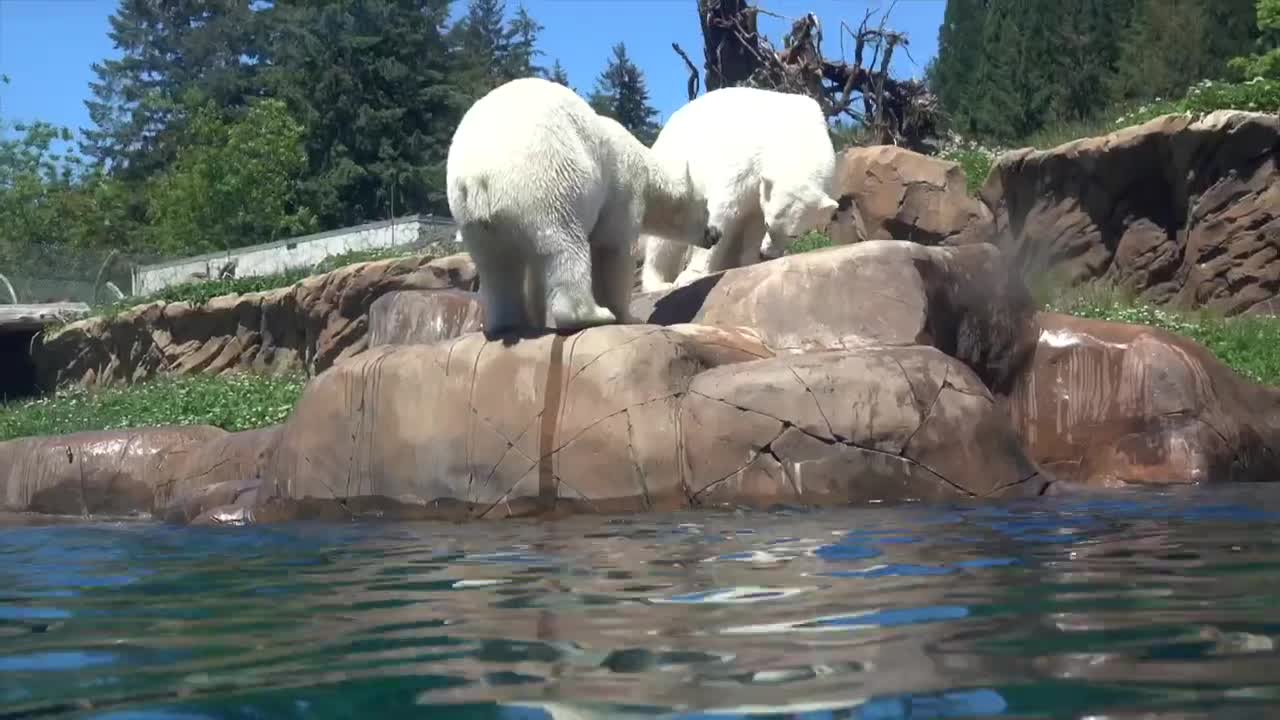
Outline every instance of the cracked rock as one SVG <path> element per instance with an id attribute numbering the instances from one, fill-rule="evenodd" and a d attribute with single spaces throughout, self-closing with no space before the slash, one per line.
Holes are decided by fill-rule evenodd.
<path id="1" fill-rule="evenodd" d="M 695 375 L 718 365 L 773 356 L 750 334 L 714 328 L 610 325 L 570 334 L 545 334 L 509 344 L 476 333 L 428 346 L 382 346 L 339 364 L 313 381 L 283 432 L 266 475 L 280 483 L 272 494 L 287 499 L 395 498 L 401 506 L 428 506 L 443 499 L 464 504 L 470 517 L 502 517 L 567 508 L 596 511 L 628 511 L 681 507 L 687 504 L 678 423 L 680 403 Z"/>
<path id="2" fill-rule="evenodd" d="M 1013 429 L 975 373 L 931 346 L 866 348 L 779 357 L 708 370 L 695 378 L 681 409 L 680 425 L 689 469 L 689 491 L 695 503 L 769 506 L 778 503 L 817 505 L 879 501 L 940 500 L 1038 492 L 1044 483 L 1021 449 Z"/>
<path id="3" fill-rule="evenodd" d="M 225 431 L 210 426 L 183 426 L 132 430 L 83 432 L 60 436 L 24 438 L 0 442 L 0 507 L 10 510 L 58 515 L 117 515 L 150 514 L 154 504 L 153 489 L 167 477 L 160 463 L 163 458 L 176 458 L 206 442 L 226 437 Z"/>
<path id="4" fill-rule="evenodd" d="M 1020 279 L 1010 274 L 998 250 L 987 243 L 955 247 L 928 247 L 904 241 L 872 241 L 800 254 L 714 274 L 660 296 L 637 296 L 632 314 L 653 324 L 692 323 L 730 328 L 751 328 L 765 344 L 778 353 L 799 353 L 887 345 L 931 345 L 967 364 L 992 390 L 1002 390 L 1034 348 L 1037 332 L 1033 299 Z"/>
<path id="5" fill-rule="evenodd" d="M 955 163 L 893 146 L 872 146 L 849 149 L 840 154 L 837 166 L 837 185 L 839 192 L 853 197 L 865 228 L 867 238 L 905 240 L 927 245 L 972 243 L 989 241 L 994 227 L 991 211 L 982 202 L 967 193 L 964 171 Z"/>
<path id="6" fill-rule="evenodd" d="M 1274 481 L 1280 474 L 1280 391 L 1248 381 L 1217 360 L 1203 346 L 1153 327 L 1102 322 L 1046 313 L 1040 317 L 1041 337 L 1033 359 L 1007 399 L 1009 413 L 1033 459 L 1060 481 L 1106 487 L 1134 484 L 1176 484 L 1241 481 Z"/>

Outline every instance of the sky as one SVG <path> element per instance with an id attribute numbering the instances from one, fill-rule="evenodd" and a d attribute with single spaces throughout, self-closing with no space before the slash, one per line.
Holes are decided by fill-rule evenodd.
<path id="1" fill-rule="evenodd" d="M 91 64 L 116 55 L 107 33 L 118 0 L 0 0 L 0 73 L 10 77 L 10 84 L 0 87 L 0 115 L 6 122 L 42 120 L 77 129 L 91 124 L 84 103 L 94 76 Z M 523 0 L 531 15 L 545 27 L 540 40 L 546 66 L 558 58 L 568 73 L 572 85 L 582 93 L 589 92 L 616 42 L 624 42 L 632 59 L 646 75 L 652 103 L 660 112 L 660 122 L 686 101 L 687 68 L 670 46 L 677 41 L 696 63 L 701 63 L 701 40 L 695 0 Z M 895 54 L 893 70 L 896 76 L 922 77 L 927 61 L 936 54 L 937 35 L 946 0 L 897 0 L 888 26 L 909 35 L 911 60 L 903 53 Z M 757 6 L 790 19 L 813 11 L 821 20 L 825 40 L 824 52 L 829 58 L 839 54 L 840 21 L 856 26 L 868 9 L 888 8 L 888 3 L 871 0 L 758 0 Z M 791 20 L 760 16 L 760 30 L 779 47 Z M 508 10 L 515 8 L 517 0 L 508 0 Z M 466 6 L 458 1 L 456 12 Z"/>

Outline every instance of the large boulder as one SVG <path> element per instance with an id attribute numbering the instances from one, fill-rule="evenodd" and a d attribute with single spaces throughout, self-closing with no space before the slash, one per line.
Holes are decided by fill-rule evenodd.
<path id="1" fill-rule="evenodd" d="M 475 289 L 478 281 L 475 269 L 466 253 L 433 260 L 416 257 L 353 264 L 278 290 L 214 298 L 203 304 L 157 302 L 133 308 L 112 316 L 101 316 L 76 322 L 38 338 L 32 353 L 43 387 L 54 387 L 70 382 L 89 386 L 142 380 L 160 374 L 218 373 L 239 370 L 318 373 L 338 360 L 360 352 L 368 345 L 368 312 L 371 304 L 383 294 L 403 290 Z"/>
<path id="2" fill-rule="evenodd" d="M 633 315 L 654 324 L 693 323 L 729 328 L 750 327 L 770 349 L 784 353 L 813 352 L 885 345 L 931 345 L 969 365 L 989 387 L 1001 391 L 1035 346 L 1037 336 L 1034 301 L 1020 279 L 1011 274 L 993 245 L 979 244 L 956 247 L 928 247 L 904 241 L 870 241 L 850 246 L 813 251 L 711 275 L 662 295 L 638 296 L 633 304 Z"/>
<path id="3" fill-rule="evenodd" d="M 838 504 L 909 500 L 941 501 L 1016 493 L 1038 493 L 1045 481 L 1019 448 L 1019 439 L 988 391 L 969 368 L 931 347 L 917 346 L 850 350 L 785 356 L 708 370 L 694 378 L 681 410 L 681 439 L 690 470 L 687 482 L 693 502 Z"/>
<path id="4" fill-rule="evenodd" d="M 1198 120 L 1178 115 L 1167 116 L 1102 137 L 1078 140 L 1047 151 L 1019 150 L 999 157 L 981 194 L 994 211 L 999 246 L 1027 278 L 1046 277 L 1054 282 L 1076 283 L 1101 279 L 1137 292 L 1144 300 L 1186 307 L 1207 307 L 1227 313 L 1270 310 L 1280 279 L 1280 214 L 1280 115 L 1222 111 Z"/>
<path id="5" fill-rule="evenodd" d="M 1275 481 L 1280 472 L 1280 390 L 1257 385 L 1234 373 L 1202 347 L 1182 337 L 1147 326 L 1119 324 L 1048 314 L 1040 318 L 1041 336 L 1034 357 L 1008 397 L 1009 413 L 1033 460 L 1060 481 L 1107 487 L 1129 484 L 1175 484 L 1241 481 Z"/>
<path id="6" fill-rule="evenodd" d="M 484 309 L 477 293 L 463 290 L 439 290 L 435 291 L 401 291 L 386 294 L 374 301 L 369 308 L 369 346 L 387 345 L 428 344 L 456 337 L 483 329 Z"/>
<path id="7" fill-rule="evenodd" d="M 166 453 L 157 464 L 157 476 L 153 490 L 152 512 L 161 519 L 180 523 L 195 522 L 228 506 L 255 506 L 268 496 L 273 487 L 264 480 L 264 470 L 272 457 L 280 432 L 279 426 L 222 435 L 173 453 Z"/>
<path id="8" fill-rule="evenodd" d="M 0 506 L 7 510 L 62 515 L 114 515 L 151 514 L 154 503 L 154 488 L 164 479 L 163 460 L 179 457 L 209 442 L 227 436 L 225 431 L 207 425 L 77 433 L 60 436 L 21 438 L 0 443 Z"/>
<path id="9" fill-rule="evenodd" d="M 928 245 L 963 244 L 988 241 L 993 230 L 992 213 L 983 203 L 968 194 L 964 172 L 958 164 L 894 146 L 872 146 L 847 149 L 840 155 L 837 165 L 837 186 L 839 194 L 852 195 L 867 238 L 907 240 Z"/>
<path id="10" fill-rule="evenodd" d="M 667 328 L 613 325 L 590 329 L 571 335 L 549 334 L 521 339 L 489 340 L 479 332 L 437 345 L 373 348 L 314 379 L 283 431 L 269 470 L 280 498 L 337 500 L 383 497 L 430 512 L 442 502 L 463 507 L 475 517 L 500 517 L 563 507 L 615 511 L 682 507 L 688 502 L 679 438 L 679 405 L 694 376 L 715 365 L 770 357 L 772 353 L 749 336 L 708 328 Z"/>

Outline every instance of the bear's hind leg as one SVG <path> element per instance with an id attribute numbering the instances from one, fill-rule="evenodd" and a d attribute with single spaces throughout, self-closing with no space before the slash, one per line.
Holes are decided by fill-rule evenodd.
<path id="1" fill-rule="evenodd" d="M 466 225 L 460 231 L 464 244 L 471 256 L 479 276 L 480 293 L 485 313 L 484 327 L 488 334 L 499 334 L 516 330 L 526 325 L 529 321 L 525 300 L 525 285 L 527 257 L 519 248 L 505 242 L 501 234 L 491 227 L 482 227 L 478 225 Z"/>
<path id="2" fill-rule="evenodd" d="M 574 330 L 616 322 L 616 315 L 597 304 L 592 293 L 592 272 L 589 245 L 584 233 L 565 233 L 540 238 L 539 249 L 545 251 L 540 254 L 548 313 L 558 329 Z"/>
<path id="3" fill-rule="evenodd" d="M 612 312 L 619 324 L 630 323 L 630 304 L 635 281 L 634 260 L 633 256 L 627 247 L 593 245 L 591 256 L 593 293 L 598 303 Z"/>

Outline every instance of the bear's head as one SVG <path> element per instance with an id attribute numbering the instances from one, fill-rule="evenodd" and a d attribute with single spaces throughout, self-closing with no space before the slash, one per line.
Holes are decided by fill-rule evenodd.
<path id="1" fill-rule="evenodd" d="M 833 218 L 839 209 L 839 202 L 822 190 L 805 185 L 787 186 L 763 178 L 761 186 L 761 204 L 767 229 L 766 235 L 762 242 L 760 252 L 762 259 L 773 259 L 781 256 L 799 236 L 826 226 Z"/>

